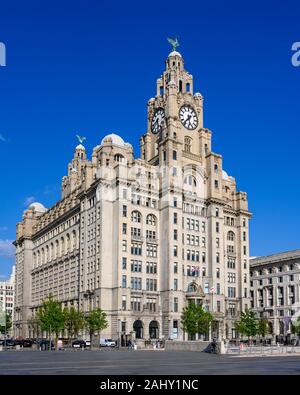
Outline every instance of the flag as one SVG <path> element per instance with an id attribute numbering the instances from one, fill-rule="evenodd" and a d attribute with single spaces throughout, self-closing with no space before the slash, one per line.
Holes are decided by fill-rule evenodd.
<path id="1" fill-rule="evenodd" d="M 215 288 L 213 287 L 211 287 L 209 291 L 211 292 L 209 293 L 214 293 L 215 292 Z"/>

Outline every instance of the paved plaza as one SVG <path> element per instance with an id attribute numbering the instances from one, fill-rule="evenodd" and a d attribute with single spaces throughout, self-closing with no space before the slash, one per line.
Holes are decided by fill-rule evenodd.
<path id="1" fill-rule="evenodd" d="M 87 374 L 100 375 L 160 375 L 164 374 L 171 375 L 231 374 L 296 375 L 300 375 L 300 356 L 273 356 L 265 357 L 255 356 L 248 358 L 244 357 L 215 355 L 198 352 L 168 351 L 137 351 L 125 350 L 119 351 L 115 350 L 87 351 L 74 350 L 62 351 L 4 351 L 0 352 L 0 375 L 83 375 Z"/>

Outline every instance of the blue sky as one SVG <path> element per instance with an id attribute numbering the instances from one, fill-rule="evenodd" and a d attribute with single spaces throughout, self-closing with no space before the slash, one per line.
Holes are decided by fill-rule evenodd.
<path id="1" fill-rule="evenodd" d="M 195 89 L 203 94 L 205 99 L 204 124 L 213 131 L 213 151 L 223 155 L 225 171 L 236 177 L 238 189 L 248 192 L 249 207 L 252 212 L 250 250 L 252 256 L 262 255 L 299 248 L 300 199 L 299 164 L 299 136 L 300 68 L 291 66 L 292 43 L 300 40 L 299 20 L 300 6 L 298 1 L 253 1 L 249 2 L 223 1 L 129 1 L 12 1 L 1 4 L 0 23 L 0 42 L 5 43 L 7 50 L 7 67 L 0 67 L 0 155 L 1 183 L 0 206 L 0 275 L 8 275 L 13 261 L 11 242 L 15 236 L 15 223 L 20 220 L 28 202 L 37 200 L 49 207 L 60 197 L 60 178 L 66 174 L 68 162 L 73 154 L 76 133 L 86 136 L 88 153 L 107 133 L 116 132 L 134 145 L 136 157 L 139 155 L 138 137 L 146 131 L 146 104 L 148 99 L 155 95 L 155 82 L 164 69 L 164 62 L 170 50 L 166 37 L 178 35 L 187 70 L 194 75 Z"/>

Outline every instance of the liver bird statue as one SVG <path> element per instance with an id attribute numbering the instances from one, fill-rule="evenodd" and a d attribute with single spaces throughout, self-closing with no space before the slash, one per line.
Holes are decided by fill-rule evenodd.
<path id="1" fill-rule="evenodd" d="M 81 144 L 83 144 L 86 139 L 86 137 L 81 136 L 77 134 L 76 136 L 78 140 L 80 143 Z"/>
<path id="2" fill-rule="evenodd" d="M 177 37 L 174 39 L 168 37 L 167 40 L 172 46 L 173 47 L 173 51 L 176 51 L 177 47 L 181 46 L 180 45 Z"/>

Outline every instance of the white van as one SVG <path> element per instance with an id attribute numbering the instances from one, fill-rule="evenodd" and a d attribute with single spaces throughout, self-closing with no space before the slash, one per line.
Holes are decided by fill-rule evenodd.
<path id="1" fill-rule="evenodd" d="M 100 346 L 103 347 L 116 347 L 116 342 L 111 339 L 103 338 L 104 339 L 100 339 Z"/>

